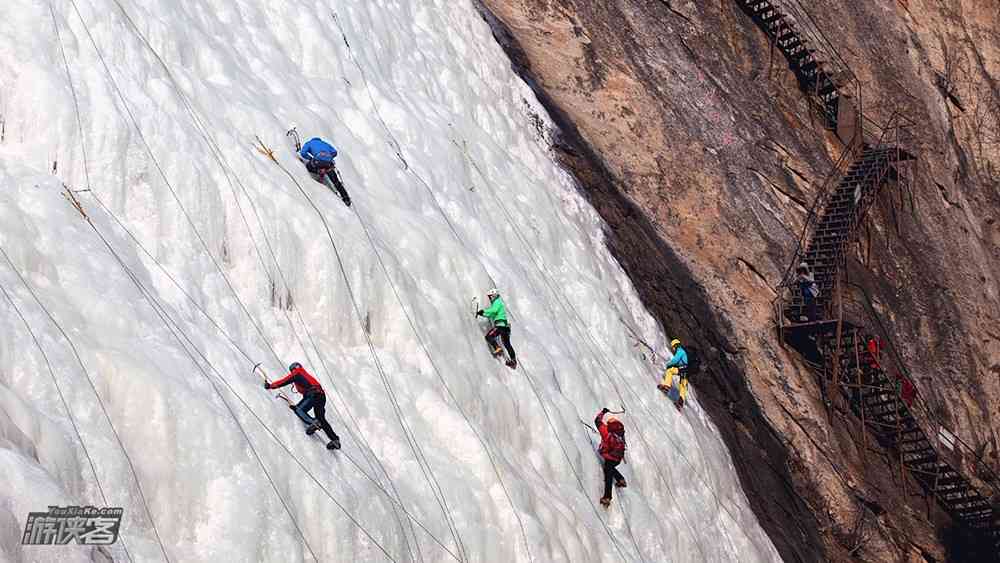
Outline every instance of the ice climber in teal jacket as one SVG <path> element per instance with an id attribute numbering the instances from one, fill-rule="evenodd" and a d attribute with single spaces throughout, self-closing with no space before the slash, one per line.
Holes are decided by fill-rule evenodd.
<path id="1" fill-rule="evenodd" d="M 503 351 L 497 341 L 499 337 L 507 351 L 508 359 L 506 365 L 514 370 L 517 366 L 516 355 L 510 341 L 510 325 L 507 318 L 506 307 L 496 288 L 490 290 L 487 294 L 491 304 L 485 309 L 480 309 L 476 312 L 476 316 L 484 316 L 492 322 L 492 327 L 487 333 L 485 337 L 492 349 L 495 356 L 499 356 Z"/>

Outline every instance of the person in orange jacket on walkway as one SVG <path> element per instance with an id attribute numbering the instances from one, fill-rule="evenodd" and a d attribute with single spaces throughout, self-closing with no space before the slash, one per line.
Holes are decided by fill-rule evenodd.
<path id="1" fill-rule="evenodd" d="M 624 432 L 624 425 L 615 417 L 609 417 L 605 423 L 604 416 L 610 411 L 605 407 L 596 415 L 595 424 L 601 436 L 601 442 L 598 452 L 603 460 L 604 486 L 604 492 L 600 502 L 605 507 L 609 506 L 612 499 L 612 482 L 618 487 L 626 487 L 626 481 L 617 468 L 624 458 L 626 447 Z"/>
<path id="2" fill-rule="evenodd" d="M 321 384 L 296 361 L 289 366 L 289 373 L 284 377 L 272 383 L 265 381 L 264 389 L 277 389 L 290 384 L 294 384 L 296 390 L 304 397 L 298 404 L 289 406 L 307 426 L 306 433 L 310 436 L 318 430 L 322 429 L 328 438 L 327 449 L 332 450 L 339 449 L 341 445 L 339 438 L 325 418 L 325 410 L 326 396 Z M 308 412 L 311 408 L 315 418 L 309 416 Z"/>

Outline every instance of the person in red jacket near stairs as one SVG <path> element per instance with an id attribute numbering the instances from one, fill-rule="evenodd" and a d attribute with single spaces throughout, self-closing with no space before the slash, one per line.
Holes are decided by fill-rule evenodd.
<path id="1" fill-rule="evenodd" d="M 616 468 L 624 458 L 626 447 L 623 424 L 613 416 L 608 418 L 606 424 L 603 417 L 610 411 L 605 407 L 596 415 L 595 424 L 602 438 L 598 451 L 603 460 L 604 484 L 604 492 L 600 502 L 605 507 L 609 506 L 612 499 L 612 481 L 617 487 L 626 488 L 626 480 Z"/>
<path id="2" fill-rule="evenodd" d="M 298 404 L 289 406 L 307 426 L 306 435 L 311 435 L 321 428 L 330 441 L 327 445 L 327 449 L 332 450 L 341 448 L 339 438 L 325 418 L 325 407 L 326 397 L 321 385 L 315 378 L 304 369 L 300 363 L 294 362 L 289 367 L 289 373 L 284 377 L 272 383 L 265 382 L 264 389 L 276 389 L 293 383 L 296 390 L 304 397 Z M 313 409 L 314 418 L 308 415 L 309 409 Z"/>

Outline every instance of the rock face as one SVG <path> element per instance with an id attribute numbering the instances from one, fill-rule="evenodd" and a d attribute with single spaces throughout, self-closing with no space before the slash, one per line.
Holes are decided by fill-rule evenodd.
<path id="1" fill-rule="evenodd" d="M 859 421 L 843 406 L 823 404 L 821 381 L 794 350 L 781 347 L 775 332 L 774 289 L 787 268 L 810 205 L 844 147 L 806 103 L 787 62 L 734 0 L 710 2 L 631 0 L 482 0 L 481 10 L 518 68 L 560 125 L 553 144 L 609 226 L 609 245 L 667 331 L 697 345 L 708 369 L 691 385 L 722 431 L 758 516 L 786 560 L 961 560 L 964 551 L 951 540 L 951 521 L 877 444 L 863 438 Z M 868 289 L 896 347 L 938 419 L 999 474 L 996 413 L 1000 407 L 1000 31 L 1000 3 L 975 0 L 800 1 L 860 81 L 864 114 L 880 122 L 899 109 L 916 121 L 911 149 L 920 156 L 911 189 L 891 185 L 874 208 L 850 260 L 851 280 Z"/>

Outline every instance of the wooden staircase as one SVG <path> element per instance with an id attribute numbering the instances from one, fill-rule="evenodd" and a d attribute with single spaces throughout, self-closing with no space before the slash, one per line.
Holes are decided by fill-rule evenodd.
<path id="1" fill-rule="evenodd" d="M 794 3 L 778 0 L 735 0 L 739 6 L 768 37 L 772 44 L 782 52 L 795 76 L 802 91 L 808 94 L 824 120 L 826 127 L 833 130 L 837 129 L 840 109 L 840 99 L 848 87 L 847 83 L 856 81 L 846 64 L 829 47 L 829 42 L 813 24 L 810 17 Z"/>

